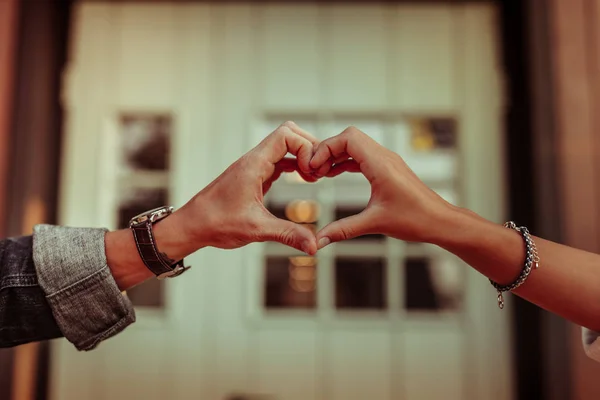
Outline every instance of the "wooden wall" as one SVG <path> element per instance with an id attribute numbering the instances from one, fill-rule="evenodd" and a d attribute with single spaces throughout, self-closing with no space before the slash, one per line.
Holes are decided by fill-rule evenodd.
<path id="1" fill-rule="evenodd" d="M 16 60 L 16 42 L 18 31 L 18 0 L 2 0 L 0 3 L 0 215 L 4 215 L 6 210 L 8 161 L 9 135 L 12 121 L 14 80 Z M 0 237 L 4 237 L 6 233 L 6 221 L 2 218 L 0 221 Z"/>
<path id="2" fill-rule="evenodd" d="M 18 0 L 1 0 L 0 5 L 0 238 L 6 236 L 7 232 L 8 217 L 6 219 L 8 194 L 7 192 L 8 186 L 7 180 L 8 176 L 9 162 L 10 135 L 12 123 L 15 72 L 17 47 L 18 27 L 19 18 L 18 11 L 19 5 Z M 0 398 L 7 399 L 11 394 L 14 353 L 13 349 L 1 349 L 0 354 Z"/>

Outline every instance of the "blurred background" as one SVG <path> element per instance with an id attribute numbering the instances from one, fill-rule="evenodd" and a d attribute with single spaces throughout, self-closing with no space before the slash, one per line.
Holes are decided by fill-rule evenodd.
<path id="1" fill-rule="evenodd" d="M 599 120 L 595 109 L 600 103 L 600 0 L 320 2 L 267 1 L 257 2 L 0 0 L 0 230 L 0 237 L 28 234 L 38 222 L 120 229 L 134 214 L 163 204 L 181 205 L 283 121 L 291 119 L 323 139 L 353 124 L 401 155 L 422 179 L 445 198 L 499 223 L 511 219 L 529 227 L 535 235 L 600 253 Z M 498 311 L 495 292 L 486 279 L 438 248 L 371 235 L 331 246 L 312 258 L 275 244 L 258 244 L 234 251 L 204 249 L 188 259 L 193 271 L 173 281 L 150 281 L 128 292 L 136 307 L 137 323 L 90 353 L 78 353 L 64 339 L 0 350 L 0 399 L 221 399 L 225 400 L 470 399 L 600 399 L 600 366 L 584 357 L 580 329 L 511 295 L 506 309 Z M 334 220 L 360 212 L 369 199 L 369 186 L 361 176 L 344 176 L 308 185 L 295 175 L 284 175 L 265 199 L 273 214 L 317 229 Z"/>

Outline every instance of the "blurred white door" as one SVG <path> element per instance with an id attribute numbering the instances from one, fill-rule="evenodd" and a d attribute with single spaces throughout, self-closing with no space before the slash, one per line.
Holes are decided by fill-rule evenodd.
<path id="1" fill-rule="evenodd" d="M 446 198 L 500 223 L 503 217 L 502 159 L 500 131 L 501 110 L 494 7 L 486 4 L 401 5 L 285 4 L 235 5 L 82 2 L 77 6 L 64 97 L 68 110 L 60 222 L 66 225 L 119 227 L 135 211 L 168 202 L 178 207 L 282 122 L 291 119 L 324 138 L 352 124 L 366 131 L 382 144 L 399 152 L 424 180 Z M 55 342 L 51 370 L 52 399 L 271 399 L 275 400 L 422 399 L 511 399 L 508 313 L 497 310 L 488 281 L 439 249 L 373 236 L 331 246 L 312 259 L 277 244 L 257 244 L 234 252 L 206 248 L 189 258 L 192 270 L 176 280 L 147 283 L 129 293 L 136 305 L 138 322 L 91 353 L 76 353 L 66 341 Z M 274 214 L 318 226 L 361 210 L 368 200 L 369 188 L 361 176 L 344 176 L 310 186 L 289 175 L 275 185 L 267 200 Z"/>

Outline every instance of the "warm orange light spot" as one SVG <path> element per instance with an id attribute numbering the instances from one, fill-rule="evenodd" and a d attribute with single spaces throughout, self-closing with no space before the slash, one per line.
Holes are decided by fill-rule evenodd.
<path id="1" fill-rule="evenodd" d="M 318 203 L 314 201 L 310 200 L 296 200 L 289 203 L 286 207 L 285 211 L 287 218 L 294 222 L 301 223 L 310 223 L 315 222 L 318 218 L 320 210 Z"/>

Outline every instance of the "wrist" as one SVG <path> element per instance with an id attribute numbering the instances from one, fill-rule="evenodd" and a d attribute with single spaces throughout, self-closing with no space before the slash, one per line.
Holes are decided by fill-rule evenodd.
<path id="1" fill-rule="evenodd" d="M 105 247 L 107 263 L 116 282 L 121 290 L 126 290 L 154 276 L 153 272 L 145 265 L 140 255 L 131 228 L 110 232 L 105 235 Z M 183 209 L 177 211 L 153 225 L 152 230 L 157 249 L 161 254 L 175 263 L 188 256 L 197 250 L 205 246 L 203 242 L 194 236 L 187 216 Z"/>
<path id="2" fill-rule="evenodd" d="M 452 205 L 438 218 L 439 223 L 434 231 L 431 243 L 432 243 L 454 253 L 462 247 L 471 244 L 476 236 L 481 234 L 482 230 L 491 225 L 497 226 L 491 222 L 486 220 L 470 210 Z"/>
<path id="3" fill-rule="evenodd" d="M 183 259 L 204 246 L 203 244 L 194 239 L 188 227 L 189 222 L 183 210 L 176 210 L 173 214 L 154 224 L 152 229 L 157 248 L 160 253 L 173 261 L 173 263 Z"/>
<path id="4" fill-rule="evenodd" d="M 124 291 L 145 281 L 155 275 L 145 265 L 139 255 L 132 233 L 129 229 L 124 229 L 118 231 L 108 232 L 105 236 L 105 248 L 107 263 L 110 270 L 120 290 Z"/>
<path id="5" fill-rule="evenodd" d="M 525 247 L 522 237 L 511 229 L 507 229 L 502 225 L 487 220 L 467 209 L 456 208 L 453 212 L 448 214 L 443 228 L 435 244 L 454 254 L 495 282 L 501 285 L 506 285 L 515 281 L 519 275 L 524 261 Z"/>

